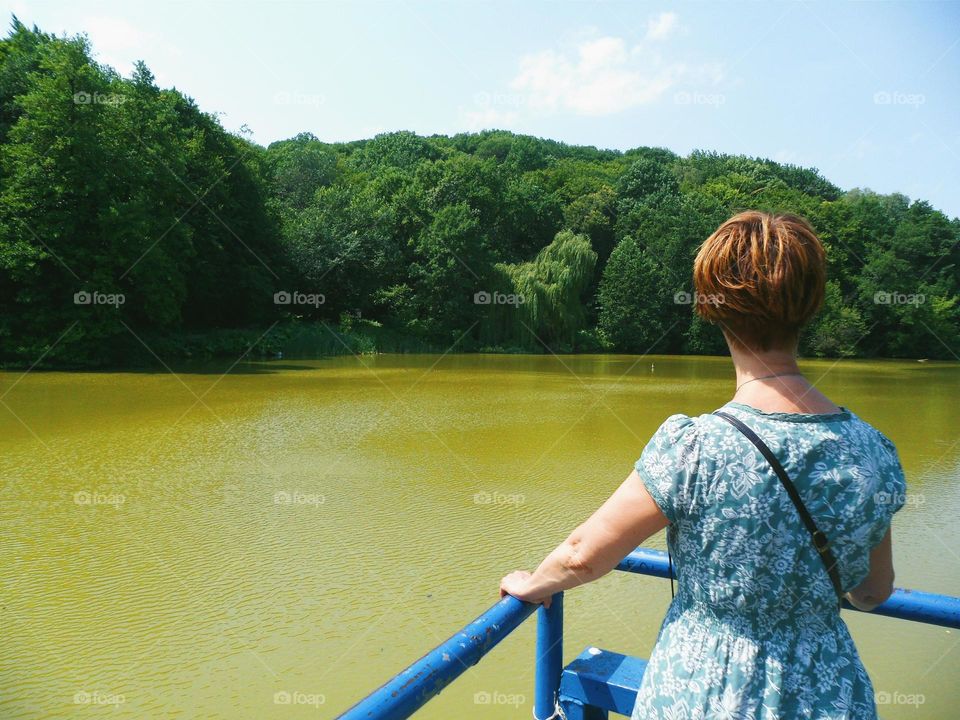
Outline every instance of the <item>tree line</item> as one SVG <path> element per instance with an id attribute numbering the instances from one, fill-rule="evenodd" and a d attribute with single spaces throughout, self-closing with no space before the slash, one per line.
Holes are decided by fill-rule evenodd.
<path id="1" fill-rule="evenodd" d="M 662 148 L 603 150 L 498 131 L 427 137 L 400 131 L 349 143 L 326 143 L 307 133 L 265 147 L 223 129 L 217 119 L 176 89 L 161 89 L 142 62 L 128 79 L 94 60 L 86 37 L 56 37 L 14 20 L 0 47 L 0 362 L 10 365 L 98 366 L 221 354 L 257 356 L 282 350 L 335 352 L 383 350 L 724 353 L 720 332 L 696 319 L 691 300 L 691 266 L 697 247 L 725 218 L 744 208 L 800 213 L 809 219 L 827 247 L 829 280 L 824 310 L 802 338 L 802 353 L 816 356 L 954 358 L 960 334 L 958 287 L 960 223 L 920 200 L 859 190 L 842 191 L 815 170 L 763 159 L 696 151 L 685 158 Z"/>

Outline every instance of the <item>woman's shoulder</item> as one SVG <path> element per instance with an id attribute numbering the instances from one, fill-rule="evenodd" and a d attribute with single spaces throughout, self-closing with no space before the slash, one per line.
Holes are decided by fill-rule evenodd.
<path id="1" fill-rule="evenodd" d="M 895 456 L 897 455 L 897 449 L 893 441 L 882 431 L 868 422 L 858 417 L 855 417 L 859 424 L 864 428 L 864 432 L 869 435 L 871 439 L 885 450 Z"/>
<path id="2" fill-rule="evenodd" d="M 725 431 L 723 427 L 730 428 L 728 424 L 713 413 L 706 413 L 693 416 L 681 413 L 676 413 L 666 418 L 651 438 L 650 445 L 659 449 L 664 449 L 668 447 L 683 449 L 688 453 L 699 451 L 702 447 L 705 452 L 710 452 L 709 448 L 720 440 Z"/>
<path id="3" fill-rule="evenodd" d="M 677 413 L 670 416 L 664 420 L 658 429 L 657 434 L 664 434 L 673 437 L 696 431 L 699 417 L 692 417 L 681 413 Z"/>
<path id="4" fill-rule="evenodd" d="M 674 444 L 693 444 L 708 443 L 723 436 L 739 432 L 726 421 L 717 415 L 717 411 L 734 416 L 756 432 L 762 439 L 775 445 L 797 433 L 811 441 L 821 436 L 830 441 L 851 439 L 850 434 L 858 436 L 857 444 L 878 448 L 882 453 L 899 462 L 896 447 L 887 435 L 845 407 L 836 413 L 813 414 L 766 412 L 734 402 L 728 402 L 716 411 L 697 415 L 678 413 L 672 414 L 663 421 L 652 438 L 653 445 Z"/>
<path id="5" fill-rule="evenodd" d="M 889 464 L 897 468 L 902 469 L 899 454 L 895 444 L 886 434 L 865 420 L 855 415 L 854 416 L 856 431 L 860 433 L 864 439 L 863 444 L 870 446 L 876 449 L 879 456 Z"/>
<path id="6" fill-rule="evenodd" d="M 710 412 L 692 416 L 682 413 L 678 413 L 671 415 L 664 420 L 654 435 L 653 440 L 655 444 L 660 443 L 681 444 L 692 445 L 707 441 L 730 426 L 714 413 Z"/>

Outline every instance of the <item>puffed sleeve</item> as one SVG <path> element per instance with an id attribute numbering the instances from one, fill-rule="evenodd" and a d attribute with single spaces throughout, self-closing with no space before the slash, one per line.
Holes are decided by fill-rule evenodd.
<path id="1" fill-rule="evenodd" d="M 902 508 L 907 499 L 907 491 L 906 480 L 898 452 L 893 442 L 883 434 L 878 432 L 880 449 L 880 482 L 879 487 L 873 498 L 875 503 L 880 524 L 888 528 L 894 514 Z M 877 543 L 885 533 L 885 529 L 876 540 Z"/>
<path id="2" fill-rule="evenodd" d="M 654 434 L 635 464 L 635 469 L 652 497 L 666 518 L 673 524 L 681 520 L 691 510 L 695 498 L 700 456 L 700 439 L 696 419 L 680 414 L 676 414 L 668 418 Z"/>

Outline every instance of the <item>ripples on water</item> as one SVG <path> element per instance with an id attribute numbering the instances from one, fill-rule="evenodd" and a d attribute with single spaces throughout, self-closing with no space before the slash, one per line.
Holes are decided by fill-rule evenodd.
<path id="1" fill-rule="evenodd" d="M 498 578 L 510 569 L 533 566 L 620 483 L 658 423 L 674 412 L 704 413 L 728 400 L 732 371 L 722 358 L 383 356 L 374 358 L 251 364 L 222 379 L 218 373 L 144 374 L 0 373 L 3 454 L 2 557 L 4 649 L 0 672 L 0 718 L 92 717 L 331 717 L 494 603 Z M 903 363 L 809 363 L 824 392 L 883 429 L 899 445 L 913 499 L 896 520 L 897 583 L 960 595 L 957 404 L 960 369 L 956 365 Z M 949 717 L 956 702 L 960 656 L 955 632 L 852 615 L 849 622 L 878 690 L 924 695 L 923 717 Z M 567 595 L 567 658 L 589 644 L 648 655 L 670 593 L 665 582 L 616 574 Z M 423 718 L 528 717 L 532 695 L 533 626 L 530 622 L 425 709 Z M 521 707 L 474 705 L 478 691 L 513 697 Z M 880 708 L 886 718 L 916 717 L 913 705 Z M 662 534 L 648 544 L 662 548 Z"/>

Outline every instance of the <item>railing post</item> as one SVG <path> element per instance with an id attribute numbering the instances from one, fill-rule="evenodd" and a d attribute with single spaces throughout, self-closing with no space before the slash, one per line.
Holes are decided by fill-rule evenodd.
<path id="1" fill-rule="evenodd" d="M 563 592 L 554 595 L 549 610 L 541 606 L 538 611 L 536 650 L 536 675 L 535 680 L 534 719 L 539 720 L 546 720 L 554 717 L 562 667 L 563 613 Z"/>

